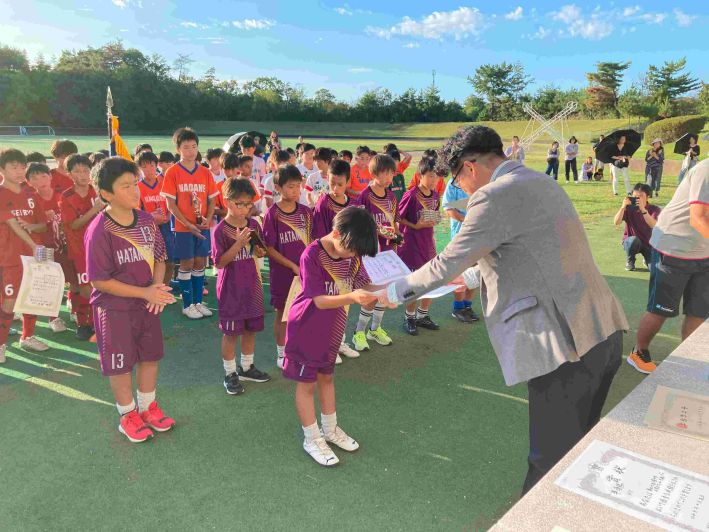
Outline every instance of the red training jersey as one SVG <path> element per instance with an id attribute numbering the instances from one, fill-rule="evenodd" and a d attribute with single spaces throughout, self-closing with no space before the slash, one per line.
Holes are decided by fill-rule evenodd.
<path id="1" fill-rule="evenodd" d="M 67 250 L 66 237 L 61 220 L 60 202 L 62 197 L 61 193 L 54 191 L 52 197 L 45 201 L 37 192 L 40 207 L 44 214 L 48 225 L 48 229 L 44 236 L 45 246 L 55 249 L 55 256 L 66 256 Z"/>
<path id="2" fill-rule="evenodd" d="M 192 171 L 185 168 L 181 163 L 177 163 L 167 170 L 162 186 L 161 195 L 167 198 L 171 198 L 176 201 L 178 208 L 189 223 L 196 224 L 197 219 L 196 212 L 199 212 L 204 219 L 207 213 L 208 199 L 215 201 L 219 193 L 211 173 L 209 169 L 197 163 Z M 175 232 L 190 232 L 176 217 L 174 227 Z"/>
<path id="3" fill-rule="evenodd" d="M 85 261 L 84 234 L 90 223 L 90 220 L 83 226 L 77 229 L 72 229 L 71 224 L 77 219 L 84 215 L 92 208 L 96 201 L 97 195 L 93 187 L 90 186 L 87 194 L 83 197 L 78 194 L 73 188 L 64 192 L 60 201 L 60 208 L 61 218 L 67 242 L 68 254 L 69 258 L 76 261 Z"/>
<path id="4" fill-rule="evenodd" d="M 8 225 L 7 221 L 13 219 L 22 220 L 31 224 L 45 223 L 44 215 L 39 204 L 39 200 L 34 190 L 27 186 L 23 186 L 18 194 L 4 186 L 0 185 L 0 241 L 2 245 L 2 253 L 0 253 L 0 267 L 21 266 L 21 255 L 29 256 L 33 254 L 30 248 Z M 36 244 L 44 244 L 44 233 L 29 233 Z"/>
<path id="5" fill-rule="evenodd" d="M 51 183 L 52 188 L 56 191 L 62 193 L 72 187 L 73 189 L 74 183 L 70 176 L 63 173 L 57 169 L 51 169 L 50 172 L 52 178 Z"/>

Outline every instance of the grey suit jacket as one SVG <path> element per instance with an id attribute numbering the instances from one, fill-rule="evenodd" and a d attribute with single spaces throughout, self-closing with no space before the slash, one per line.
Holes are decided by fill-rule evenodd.
<path id="1" fill-rule="evenodd" d="M 482 276 L 481 297 L 486 326 L 507 384 L 512 385 L 549 373 L 567 361 L 575 361 L 618 330 L 628 331 L 628 323 L 623 310 L 594 263 L 585 231 L 568 196 L 555 181 L 516 162 L 507 162 L 498 178 L 471 195 L 466 216 L 459 233 L 439 255 L 415 272 L 396 282 L 395 289 L 399 300 L 411 300 L 454 279 L 477 262 Z"/>

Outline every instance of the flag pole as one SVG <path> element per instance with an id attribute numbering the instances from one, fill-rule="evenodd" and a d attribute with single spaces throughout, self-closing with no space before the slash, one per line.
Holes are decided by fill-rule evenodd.
<path id="1" fill-rule="evenodd" d="M 114 104 L 110 86 L 108 86 L 107 89 L 106 105 L 107 109 L 107 127 L 109 146 L 109 152 L 111 156 L 116 155 L 113 152 L 111 144 L 112 144 L 112 108 Z"/>

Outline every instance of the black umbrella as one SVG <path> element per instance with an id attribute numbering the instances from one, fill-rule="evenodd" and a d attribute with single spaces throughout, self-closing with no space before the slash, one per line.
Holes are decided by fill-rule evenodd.
<path id="1" fill-rule="evenodd" d="M 676 141 L 674 149 L 674 153 L 678 154 L 685 155 L 690 148 L 690 137 L 693 136 L 696 138 L 698 138 L 695 134 L 687 133 L 681 137 Z"/>
<path id="2" fill-rule="evenodd" d="M 626 154 L 632 156 L 639 148 L 642 142 L 641 134 L 634 130 L 631 129 L 627 130 L 619 130 L 615 131 L 603 139 L 596 148 L 596 158 L 603 163 L 614 163 L 612 158 L 617 152 L 617 144 L 621 136 L 625 136 L 626 140 L 625 145 L 625 150 Z"/>
<path id="3" fill-rule="evenodd" d="M 225 151 L 239 151 L 239 142 L 241 138 L 247 135 L 255 139 L 255 137 L 260 137 L 262 144 L 268 140 L 268 136 L 261 132 L 255 131 L 248 131 L 234 134 L 226 141 L 222 149 Z M 261 145 L 265 147 L 264 143 Z"/>

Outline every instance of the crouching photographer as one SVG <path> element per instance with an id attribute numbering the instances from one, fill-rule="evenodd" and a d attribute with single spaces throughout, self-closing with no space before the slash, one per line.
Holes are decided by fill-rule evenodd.
<path id="1" fill-rule="evenodd" d="M 636 254 L 642 254 L 646 268 L 650 262 L 651 253 L 650 238 L 654 227 L 661 210 L 658 206 L 649 203 L 652 192 L 650 185 L 639 183 L 634 186 L 632 193 L 623 199 L 621 207 L 614 217 L 614 223 L 617 227 L 621 222 L 625 222 L 625 227 L 622 244 L 626 253 L 626 270 L 631 271 L 635 270 Z"/>

